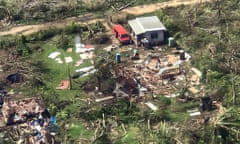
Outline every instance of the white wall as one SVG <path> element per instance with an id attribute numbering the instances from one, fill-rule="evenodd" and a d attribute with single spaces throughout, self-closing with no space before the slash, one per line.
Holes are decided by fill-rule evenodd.
<path id="1" fill-rule="evenodd" d="M 150 42 L 151 43 L 163 43 L 164 41 L 164 31 L 148 31 L 150 32 L 146 32 L 144 35 L 144 37 L 146 37 Z M 156 39 L 151 39 L 151 34 L 153 33 L 157 33 L 158 34 L 158 38 Z"/>

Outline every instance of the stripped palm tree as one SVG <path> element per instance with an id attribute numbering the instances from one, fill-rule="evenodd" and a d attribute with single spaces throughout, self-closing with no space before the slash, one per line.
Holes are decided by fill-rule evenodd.
<path id="1" fill-rule="evenodd" d="M 228 109 L 223 108 L 225 107 L 220 106 L 219 112 L 216 117 L 211 120 L 213 128 L 214 135 L 213 140 L 214 142 L 218 142 L 219 144 L 219 140 L 222 142 L 227 143 L 232 142 L 236 142 L 240 140 L 240 134 L 239 136 L 240 130 L 240 113 L 239 108 L 232 107 Z"/>

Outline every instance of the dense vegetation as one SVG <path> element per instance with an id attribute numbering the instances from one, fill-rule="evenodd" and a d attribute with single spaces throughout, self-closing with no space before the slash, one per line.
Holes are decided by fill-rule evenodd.
<path id="1" fill-rule="evenodd" d="M 235 143 L 240 140 L 238 136 L 239 126 L 239 115 L 238 117 L 240 95 L 239 94 L 239 50 L 238 40 L 240 37 L 238 28 L 240 12 L 238 11 L 239 1 L 214 1 L 207 4 L 191 6 L 192 7 L 180 7 L 176 9 L 169 8 L 156 13 L 169 29 L 170 34 L 175 36 L 180 46 L 182 47 L 191 53 L 193 57 L 192 64 L 200 69 L 203 73 L 202 83 L 205 83 L 206 88 L 205 93 L 224 105 L 223 106 L 230 110 L 222 114 L 217 118 L 212 126 L 203 129 L 201 136 L 199 130 L 195 132 L 191 131 L 191 135 L 197 135 L 199 143 Z M 211 128 L 214 133 L 212 138 L 207 138 L 207 134 Z"/>
<path id="2" fill-rule="evenodd" d="M 62 0 L 58 1 L 52 1 L 45 0 L 37 1 L 33 0 L 27 1 L 22 0 L 18 1 L 14 0 L 7 1 L 3 0 L 0 0 L 0 19 L 2 19 L 6 17 L 7 13 L 6 8 L 9 10 L 10 14 L 13 18 L 14 23 L 28 23 L 26 24 L 44 22 L 48 21 L 59 20 L 63 18 L 69 17 L 78 16 L 81 14 L 85 14 L 90 12 L 99 13 L 99 16 L 103 17 L 105 12 L 111 9 L 112 8 L 116 8 L 112 10 L 117 10 L 122 7 L 131 2 L 134 2 L 131 0 L 123 0 L 125 1 L 119 0 L 84 0 L 66 1 Z M 137 0 L 131 5 L 136 5 L 147 4 L 151 1 L 152 2 L 159 2 L 168 1 L 166 0 Z M 5 7 L 5 8 L 2 8 L 2 6 Z"/>

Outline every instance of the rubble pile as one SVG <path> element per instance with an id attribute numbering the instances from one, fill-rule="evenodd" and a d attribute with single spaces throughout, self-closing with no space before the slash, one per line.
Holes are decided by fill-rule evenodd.
<path id="1" fill-rule="evenodd" d="M 42 100 L 42 99 L 35 97 L 30 97 L 32 98 L 27 98 L 16 100 L 11 99 L 9 98 L 5 100 L 3 105 L 2 108 L 2 112 L 1 123 L 6 123 L 0 127 L 0 133 L 5 134 L 1 132 L 9 133 L 12 130 L 19 131 L 18 140 L 19 138 L 18 143 L 26 142 L 30 144 L 51 143 L 55 143 L 55 139 L 54 136 L 57 131 L 57 127 L 55 118 L 50 118 L 50 115 L 46 109 Z M 6 129 L 7 131 L 3 131 L 1 130 Z M 15 129 L 10 129 L 13 128 Z"/>
<path id="2" fill-rule="evenodd" d="M 24 122 L 25 121 L 29 118 L 33 117 L 39 113 L 43 112 L 45 109 L 42 100 L 37 98 L 24 98 L 26 99 L 18 100 L 9 100 L 5 101 L 2 108 L 2 112 L 4 119 L 4 120 L 6 124 L 11 124 L 20 122 Z"/>
<path id="3" fill-rule="evenodd" d="M 144 51 L 139 61 L 132 61 L 128 62 L 128 66 L 127 67 L 119 68 L 115 75 L 117 75 L 117 77 L 124 77 L 129 80 L 131 80 L 137 82 L 139 86 L 146 87 L 149 91 L 153 91 L 156 94 L 165 95 L 169 95 L 175 92 L 177 90 L 175 89 L 180 89 L 184 88 L 187 84 L 186 75 L 186 70 L 183 69 L 182 65 L 187 62 L 188 62 L 190 56 L 189 54 L 185 54 L 185 60 L 181 60 L 180 56 L 180 52 L 177 54 L 170 54 L 158 53 L 154 55 L 150 53 L 152 52 Z M 199 78 L 197 77 L 194 79 L 196 80 Z M 174 52 L 176 53 L 176 49 Z"/>

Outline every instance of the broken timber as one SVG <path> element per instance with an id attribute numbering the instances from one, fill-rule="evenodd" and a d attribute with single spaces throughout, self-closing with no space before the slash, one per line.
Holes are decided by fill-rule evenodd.
<path id="1" fill-rule="evenodd" d="M 129 2 L 129 3 L 125 5 L 120 7 L 119 9 L 118 7 L 118 11 L 120 11 L 132 5 L 137 1 L 135 0 L 136 1 Z"/>

